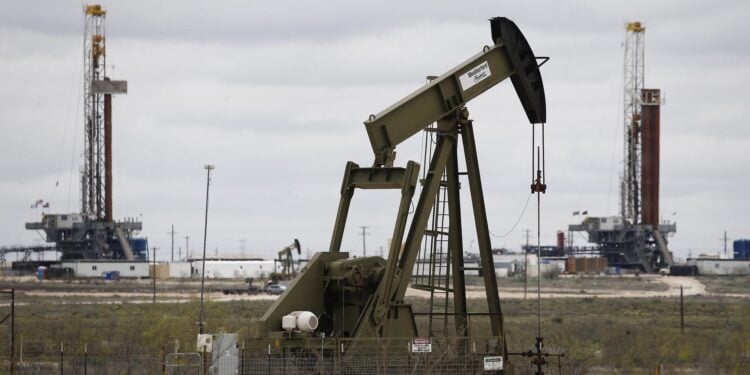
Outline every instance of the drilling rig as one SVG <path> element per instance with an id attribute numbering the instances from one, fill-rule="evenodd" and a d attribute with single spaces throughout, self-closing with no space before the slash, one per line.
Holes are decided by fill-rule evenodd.
<path id="1" fill-rule="evenodd" d="M 134 219 L 119 221 L 113 220 L 112 125 L 112 95 L 127 93 L 127 81 L 112 80 L 107 76 L 105 24 L 106 11 L 99 5 L 90 5 L 85 7 L 84 60 L 84 128 L 85 138 L 84 165 L 81 171 L 81 213 L 57 214 L 44 214 L 40 222 L 26 223 L 26 230 L 44 230 L 48 243 L 55 243 L 62 259 L 144 259 L 147 255 L 147 245 L 144 239 L 136 239 L 132 236 L 142 228 L 142 223 Z"/>
<path id="2" fill-rule="evenodd" d="M 508 354 L 479 168 L 478 156 L 473 127 L 466 104 L 489 89 L 510 78 L 530 123 L 546 123 L 545 94 L 537 60 L 523 34 L 511 20 L 499 17 L 491 19 L 492 45 L 440 76 L 434 77 L 424 86 L 376 115 L 371 115 L 364 123 L 375 158 L 371 166 L 362 167 L 351 161 L 346 164 L 329 251 L 316 253 L 259 321 L 260 339 L 270 340 L 277 347 L 299 346 L 311 350 L 328 350 L 318 341 L 320 337 L 347 340 L 333 346 L 337 353 L 356 353 L 360 340 L 373 339 L 432 337 L 436 330 L 418 326 L 415 317 L 426 314 L 450 317 L 450 329 L 442 332 L 445 337 L 489 337 L 481 349 L 507 359 Z M 357 189 L 382 190 L 398 190 L 401 194 L 387 258 L 375 256 L 352 258 L 341 247 L 351 200 Z M 451 311 L 416 312 L 405 298 L 423 239 L 437 234 L 434 229 L 427 229 L 441 186 L 445 187 L 448 208 L 446 225 L 439 233 L 447 238 L 447 265 L 452 269 L 448 280 L 421 286 L 450 293 Z M 470 311 L 467 305 L 460 202 L 461 177 L 467 178 L 479 246 L 480 260 L 486 295 L 487 311 Z M 428 128 L 438 136 L 424 179 L 419 176 L 420 164 L 409 160 L 405 167 L 394 167 L 396 146 Z M 472 318 L 486 318 L 484 326 L 472 330 Z M 459 171 L 459 144 L 462 148 L 466 171 Z M 422 187 L 416 205 L 411 213 L 411 204 L 418 184 Z"/>
<path id="3" fill-rule="evenodd" d="M 629 22 L 626 26 L 626 36 L 624 46 L 624 107 L 623 120 L 624 128 L 623 167 L 620 190 L 620 216 L 602 217 L 585 217 L 582 223 L 570 225 L 568 230 L 587 232 L 589 242 L 598 244 L 594 252 L 607 257 L 609 265 L 639 269 L 650 273 L 674 263 L 667 244 L 667 237 L 676 231 L 676 224 L 660 220 L 659 212 L 660 117 L 662 98 L 660 89 L 644 89 L 645 27 L 639 22 Z"/>

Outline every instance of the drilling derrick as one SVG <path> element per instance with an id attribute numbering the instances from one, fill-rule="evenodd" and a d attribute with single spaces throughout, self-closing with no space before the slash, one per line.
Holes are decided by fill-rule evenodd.
<path id="1" fill-rule="evenodd" d="M 106 11 L 99 5 L 90 5 L 85 7 L 84 57 L 84 163 L 81 173 L 81 213 L 43 215 L 41 222 L 26 224 L 26 228 L 32 230 L 45 230 L 47 242 L 54 242 L 63 259 L 125 259 L 146 258 L 145 240 L 133 241 L 132 234 L 141 229 L 141 223 L 133 219 L 117 222 L 113 220 L 112 143 L 112 95 L 127 93 L 127 81 L 110 80 L 106 73 L 106 53 L 105 21 Z M 132 248 L 131 242 L 138 243 L 136 250 Z"/>
<path id="2" fill-rule="evenodd" d="M 608 263 L 612 265 L 640 269 L 650 272 L 673 263 L 667 244 L 667 235 L 676 232 L 676 224 L 659 221 L 660 108 L 662 101 L 660 89 L 644 89 L 645 55 L 645 27 L 639 22 L 629 22 L 626 26 L 626 34 L 624 44 L 623 149 L 623 172 L 621 177 L 620 206 L 620 216 L 602 217 L 586 217 L 581 224 L 570 225 L 570 231 L 588 231 L 588 241 L 597 245 L 595 252 L 608 258 Z"/>
<path id="3" fill-rule="evenodd" d="M 104 124 L 103 123 L 104 105 L 103 94 L 92 91 L 92 83 L 103 80 L 106 75 L 106 52 L 104 32 L 106 11 L 102 10 L 100 6 L 86 6 L 85 17 L 84 50 L 84 98 L 85 144 L 82 193 L 81 212 L 86 216 L 101 219 L 105 218 L 104 207 L 104 199 L 109 197 L 103 186 L 102 176 L 106 175 L 105 164 L 109 159 L 105 157 L 103 147 Z"/>
<path id="4" fill-rule="evenodd" d="M 621 216 L 635 225 L 640 222 L 641 206 L 641 143 L 639 138 L 641 114 L 641 91 L 644 86 L 644 73 L 645 29 L 640 22 L 629 22 L 626 27 L 626 35 L 624 46 L 624 137 L 622 186 L 621 203 Z"/>

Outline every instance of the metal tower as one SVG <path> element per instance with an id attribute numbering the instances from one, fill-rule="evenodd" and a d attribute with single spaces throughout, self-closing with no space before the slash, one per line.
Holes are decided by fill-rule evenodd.
<path id="1" fill-rule="evenodd" d="M 106 13 L 99 5 L 86 6 L 85 15 L 84 48 L 84 97 L 85 145 L 82 190 L 81 213 L 90 218 L 104 219 L 104 198 L 106 194 L 104 190 L 102 177 L 106 174 L 104 169 L 106 160 L 103 147 L 104 126 L 103 121 L 104 105 L 103 94 L 92 91 L 92 82 L 101 81 L 106 75 L 105 19 Z"/>
<path id="2" fill-rule="evenodd" d="M 629 22 L 626 27 L 626 36 L 624 44 L 624 137 L 622 189 L 621 198 L 621 216 L 632 224 L 637 224 L 641 222 L 642 195 L 641 186 L 641 170 L 642 148 L 639 135 L 640 131 L 641 109 L 641 91 L 644 87 L 645 27 L 639 22 Z"/>
<path id="3" fill-rule="evenodd" d="M 45 230 L 47 242 L 54 242 L 63 259 L 128 259 L 145 258 L 147 245 L 144 239 L 136 239 L 131 236 L 142 228 L 141 222 L 133 219 L 117 222 L 113 220 L 112 197 L 112 95 L 127 93 L 127 82 L 110 80 L 106 74 L 105 19 L 106 13 L 100 5 L 90 5 L 85 7 L 84 56 L 84 123 L 85 137 L 84 164 L 81 175 L 81 213 L 67 214 L 45 214 L 40 222 L 26 223 L 26 228 L 32 230 Z"/>
<path id="4" fill-rule="evenodd" d="M 606 257 L 611 265 L 641 269 L 650 272 L 657 271 L 662 267 L 674 264 L 669 248 L 667 238 L 669 234 L 676 232 L 676 224 L 661 221 L 659 214 L 660 116 L 661 94 L 660 89 L 644 89 L 645 27 L 639 22 L 628 22 L 626 26 L 626 36 L 624 44 L 624 103 L 623 112 L 624 130 L 623 171 L 621 183 L 620 216 L 604 217 L 587 217 L 579 224 L 569 225 L 570 231 L 587 231 L 589 242 L 599 245 L 592 251 Z M 574 253 L 580 249 L 570 249 Z M 589 250 L 581 249 L 583 253 Z"/>

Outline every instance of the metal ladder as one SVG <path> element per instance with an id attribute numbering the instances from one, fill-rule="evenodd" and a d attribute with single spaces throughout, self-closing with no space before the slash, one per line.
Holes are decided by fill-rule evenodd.
<path id="1" fill-rule="evenodd" d="M 448 320 L 452 290 L 451 279 L 451 263 L 449 247 L 449 222 L 447 176 L 443 174 L 431 216 L 426 228 L 422 246 L 413 275 L 412 282 L 413 288 L 430 292 L 429 302 L 428 331 L 430 337 L 444 335 L 448 329 Z M 434 126 L 425 130 L 425 163 L 431 158 L 433 151 Z"/>

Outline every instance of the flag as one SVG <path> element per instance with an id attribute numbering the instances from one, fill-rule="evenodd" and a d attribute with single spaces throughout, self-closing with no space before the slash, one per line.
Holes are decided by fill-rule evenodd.
<path id="1" fill-rule="evenodd" d="M 588 215 L 588 211 L 584 211 L 583 210 L 582 215 Z"/>
<path id="2" fill-rule="evenodd" d="M 40 200 L 37 200 L 35 204 L 38 205 L 43 204 L 43 200 L 42 199 L 38 199 Z"/>
<path id="3" fill-rule="evenodd" d="M 44 203 L 42 207 L 45 208 L 49 208 L 50 206 L 49 202 L 45 202 L 47 203 Z"/>
<path id="4" fill-rule="evenodd" d="M 571 214 L 574 216 L 576 216 L 580 214 L 580 213 L 579 211 L 575 211 Z"/>

